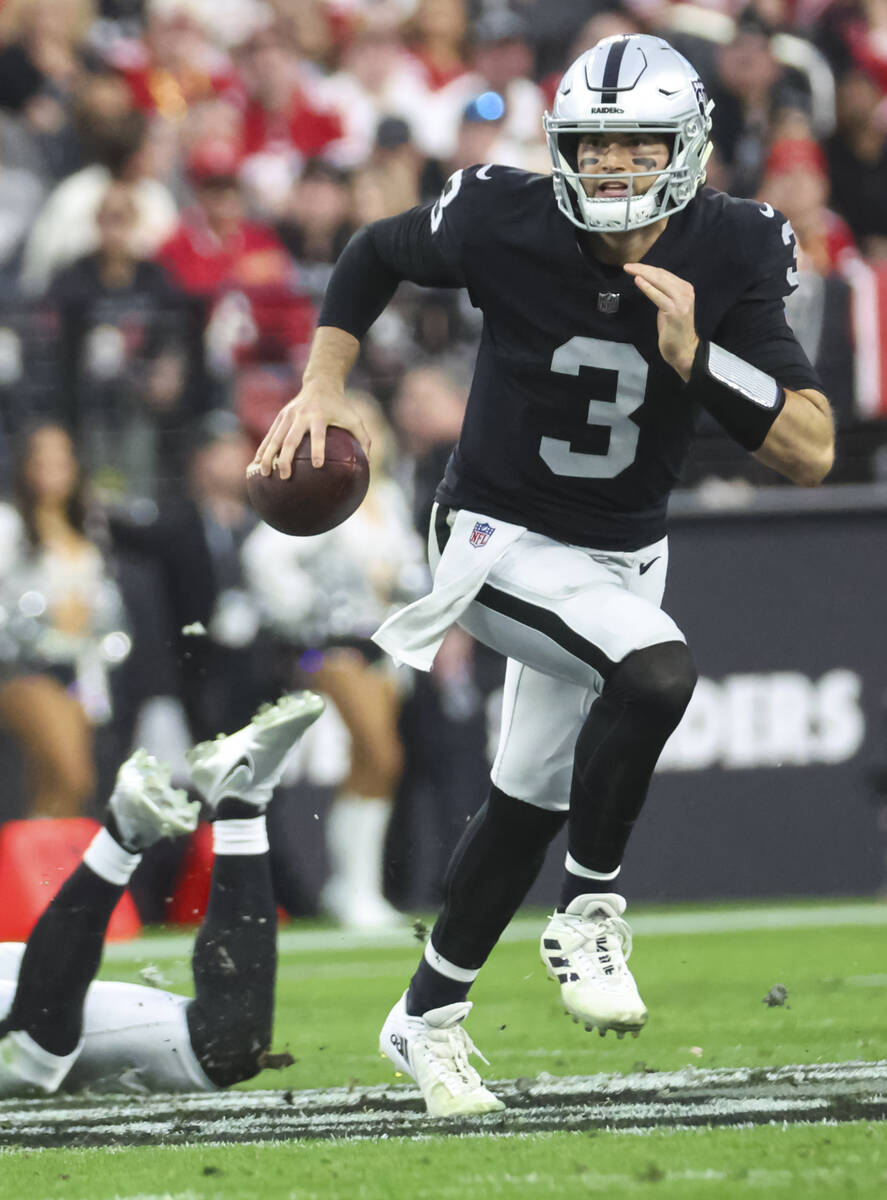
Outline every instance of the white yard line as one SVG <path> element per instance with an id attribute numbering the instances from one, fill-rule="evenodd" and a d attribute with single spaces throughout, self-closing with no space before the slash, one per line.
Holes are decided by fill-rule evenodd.
<path id="1" fill-rule="evenodd" d="M 631 920 L 634 933 L 641 937 L 671 936 L 855 926 L 887 928 L 887 904 L 871 902 L 839 903 L 832 904 L 685 911 L 640 914 Z M 409 927 L 381 931 L 365 932 L 331 929 L 304 929 L 284 927 L 279 934 L 279 948 L 283 952 L 296 954 L 382 948 L 410 949 L 418 946 L 415 935 Z M 193 942 L 193 933 L 109 943 L 105 951 L 105 961 L 127 962 L 156 961 L 189 956 Z M 540 935 L 545 920 L 539 917 L 519 917 L 512 921 L 500 941 L 507 942 L 535 941 Z"/>
<path id="2" fill-rule="evenodd" d="M 13 1146 L 168 1144 L 275 1141 L 306 1138 L 426 1137 L 433 1134 L 485 1132 L 489 1136 L 573 1129 L 597 1129 L 638 1133 L 655 1129 L 715 1125 L 736 1127 L 753 1124 L 886 1119 L 887 1113 L 887 1062 L 856 1062 L 764 1068 L 683 1069 L 673 1072 L 559 1078 L 542 1073 L 534 1080 L 494 1081 L 490 1084 L 506 1103 L 505 1111 L 481 1118 L 442 1123 L 430 1120 L 424 1113 L 418 1090 L 410 1085 L 167 1096 L 132 1096 L 123 1101 L 95 1096 L 0 1102 L 0 1146 Z"/>

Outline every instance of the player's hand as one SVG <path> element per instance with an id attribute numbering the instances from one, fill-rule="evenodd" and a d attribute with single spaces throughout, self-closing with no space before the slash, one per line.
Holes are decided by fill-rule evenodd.
<path id="1" fill-rule="evenodd" d="M 699 340 L 695 326 L 695 291 L 690 283 L 664 269 L 641 263 L 626 263 L 624 269 L 635 278 L 636 285 L 658 308 L 657 320 L 660 353 L 665 360 L 685 381 L 689 379 Z"/>
<path id="2" fill-rule="evenodd" d="M 368 456 L 371 440 L 358 412 L 346 397 L 344 392 L 320 383 L 313 382 L 305 385 L 300 393 L 280 410 L 257 450 L 253 461 L 258 464 L 262 475 L 268 476 L 276 464 L 280 478 L 287 479 L 291 476 L 292 463 L 296 450 L 306 433 L 311 436 L 311 459 L 313 467 L 320 467 L 324 464 L 326 432 L 327 426 L 334 425 L 346 429 L 356 437 Z"/>

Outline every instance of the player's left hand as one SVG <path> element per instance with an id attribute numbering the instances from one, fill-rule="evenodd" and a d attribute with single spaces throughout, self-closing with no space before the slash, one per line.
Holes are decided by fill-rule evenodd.
<path id="1" fill-rule="evenodd" d="M 626 263 L 624 269 L 635 278 L 636 285 L 658 308 L 657 320 L 660 353 L 665 360 L 685 381 L 689 379 L 699 340 L 695 327 L 695 292 L 692 284 L 664 269 L 642 263 Z"/>

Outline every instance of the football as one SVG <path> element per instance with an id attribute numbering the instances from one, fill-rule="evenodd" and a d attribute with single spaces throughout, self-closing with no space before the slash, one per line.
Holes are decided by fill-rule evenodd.
<path id="1" fill-rule="evenodd" d="M 311 465 L 310 438 L 307 434 L 298 446 L 293 460 L 291 478 L 282 479 L 275 466 L 270 475 L 264 477 L 255 463 L 247 469 L 247 492 L 253 508 L 266 523 L 284 534 L 300 536 L 316 535 L 337 527 L 358 508 L 366 494 L 369 482 L 369 466 L 362 447 L 353 435 L 340 427 L 330 426 L 326 430 L 325 463 L 319 469 Z"/>

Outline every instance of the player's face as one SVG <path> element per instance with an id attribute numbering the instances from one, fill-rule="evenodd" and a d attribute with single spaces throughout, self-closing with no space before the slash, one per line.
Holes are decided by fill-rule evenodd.
<path id="1" fill-rule="evenodd" d="M 77 484 L 79 469 L 70 437 L 61 427 L 48 425 L 37 430 L 30 439 L 24 473 L 27 486 L 38 502 L 51 503 L 65 503 L 72 494 Z"/>
<path id="2" fill-rule="evenodd" d="M 579 173 L 585 175 L 617 175 L 612 181 L 597 179 L 583 179 L 582 183 L 588 197 L 603 199 L 619 199 L 628 195 L 628 181 L 618 175 L 635 174 L 639 177 L 632 181 L 634 195 L 643 195 L 656 182 L 658 172 L 666 166 L 670 157 L 670 147 L 660 134 L 652 133 L 602 133 L 585 134 L 578 144 L 577 165 Z"/>

